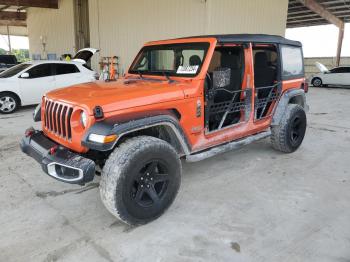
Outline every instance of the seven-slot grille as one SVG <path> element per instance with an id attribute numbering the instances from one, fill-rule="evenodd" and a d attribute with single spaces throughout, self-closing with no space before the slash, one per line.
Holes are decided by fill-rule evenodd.
<path id="1" fill-rule="evenodd" d="M 45 101 L 44 124 L 46 129 L 59 136 L 70 141 L 71 137 L 71 126 L 70 122 L 73 110 L 73 108 L 65 104 L 59 103 L 46 99 Z"/>

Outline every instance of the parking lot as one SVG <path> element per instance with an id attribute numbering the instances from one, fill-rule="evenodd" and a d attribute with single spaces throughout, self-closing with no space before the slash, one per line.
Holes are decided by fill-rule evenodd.
<path id="1" fill-rule="evenodd" d="M 93 182 L 83 187 L 61 183 L 45 175 L 38 164 L 19 150 L 19 142 L 25 129 L 33 124 L 31 116 L 34 107 L 25 108 L 12 115 L 0 115 L 0 209 L 0 261 L 294 261 L 350 261 L 350 119 L 350 89 L 324 88 L 312 88 L 307 96 L 309 106 L 307 135 L 300 149 L 292 154 L 283 154 L 272 149 L 268 138 L 236 151 L 227 153 L 198 163 L 183 163 L 184 168 L 181 189 L 174 203 L 164 215 L 152 223 L 135 228 L 124 225 L 107 211 L 100 200 L 98 188 L 99 176 Z"/>

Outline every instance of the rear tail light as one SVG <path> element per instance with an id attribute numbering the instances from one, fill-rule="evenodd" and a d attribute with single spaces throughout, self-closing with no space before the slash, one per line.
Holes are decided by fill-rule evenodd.
<path id="1" fill-rule="evenodd" d="M 309 89 L 309 83 L 307 82 L 306 81 L 303 85 L 304 92 L 307 93 Z"/>

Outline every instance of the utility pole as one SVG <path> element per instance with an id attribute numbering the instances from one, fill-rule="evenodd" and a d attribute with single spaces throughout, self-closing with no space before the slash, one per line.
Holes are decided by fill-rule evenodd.
<path id="1" fill-rule="evenodd" d="M 7 25 L 7 35 L 8 39 L 9 53 L 10 55 L 12 52 L 11 43 L 10 34 L 9 25 Z"/>

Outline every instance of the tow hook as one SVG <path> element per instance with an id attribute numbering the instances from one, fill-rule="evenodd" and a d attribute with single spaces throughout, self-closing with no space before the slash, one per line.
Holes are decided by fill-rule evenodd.
<path id="1" fill-rule="evenodd" d="M 31 128 L 26 129 L 25 133 L 25 137 L 30 137 L 35 133 L 35 129 L 33 127 L 29 127 Z"/>
<path id="2" fill-rule="evenodd" d="M 51 155 L 54 155 L 57 151 L 58 147 L 56 144 L 55 146 L 51 147 L 49 151 L 50 156 Z"/>

